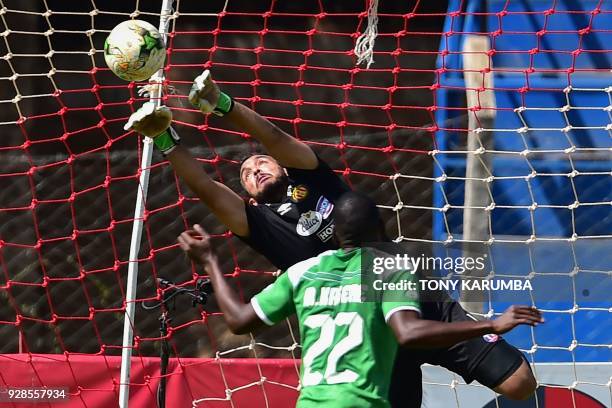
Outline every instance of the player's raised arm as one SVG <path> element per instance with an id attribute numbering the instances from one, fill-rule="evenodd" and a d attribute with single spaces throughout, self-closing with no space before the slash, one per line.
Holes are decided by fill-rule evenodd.
<path id="1" fill-rule="evenodd" d="M 206 173 L 199 162 L 185 149 L 179 146 L 179 136 L 170 126 L 172 115 L 170 110 L 166 106 L 155 107 L 153 103 L 147 102 L 139 110 L 132 114 L 124 128 L 128 130 L 134 130 L 146 136 L 152 137 L 156 146 L 171 163 L 175 172 L 186 182 L 189 187 L 212 212 L 234 233 L 241 236 L 247 236 L 249 232 L 248 223 L 243 201 L 240 196 L 226 186 L 211 179 Z"/>
<path id="2" fill-rule="evenodd" d="M 249 108 L 235 101 L 228 95 L 220 91 L 216 83 L 212 80 L 210 71 L 206 70 L 195 79 L 189 97 L 190 102 L 205 114 L 214 113 L 227 119 L 237 128 L 248 133 L 264 145 L 269 154 L 277 160 L 281 166 L 302 169 L 313 169 L 317 167 L 318 163 L 317 157 L 309 146 L 288 134 L 265 118 Z"/>
<path id="3" fill-rule="evenodd" d="M 211 246 L 210 237 L 200 226 L 196 224 L 193 230 L 189 230 L 182 233 L 177 239 L 181 248 L 186 252 L 193 261 L 203 265 L 210 278 L 214 290 L 215 296 L 229 328 L 235 334 L 243 334 L 248 333 L 265 324 L 262 321 L 256 313 L 251 303 L 247 304 L 241 301 L 237 294 L 228 283 L 219 267 L 216 255 Z"/>
<path id="4" fill-rule="evenodd" d="M 462 341 L 488 334 L 504 334 L 520 324 L 535 326 L 544 321 L 540 311 L 536 308 L 524 306 L 512 306 L 496 320 L 443 322 L 421 319 L 418 313 L 411 311 L 399 311 L 391 315 L 388 323 L 393 330 L 400 345 L 407 347 L 422 348 L 436 348 L 449 347 Z"/>

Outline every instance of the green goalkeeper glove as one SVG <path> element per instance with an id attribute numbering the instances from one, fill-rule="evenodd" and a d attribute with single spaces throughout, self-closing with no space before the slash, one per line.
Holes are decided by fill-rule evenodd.
<path id="1" fill-rule="evenodd" d="M 220 91 L 219 87 L 213 80 L 209 70 L 205 70 L 202 74 L 195 78 L 189 94 L 189 102 L 195 107 L 201 110 L 204 114 L 213 113 L 219 116 L 223 116 L 231 111 L 234 106 L 234 102 L 232 98 L 226 94 Z"/>
<path id="2" fill-rule="evenodd" d="M 140 108 L 130 116 L 129 120 L 124 126 L 124 130 L 134 130 L 148 137 L 153 138 L 155 146 L 165 155 L 169 154 L 179 144 L 180 140 L 179 136 L 170 126 L 172 118 L 172 114 L 169 108 L 165 106 L 161 106 L 155 107 L 155 103 L 147 102 Z"/>

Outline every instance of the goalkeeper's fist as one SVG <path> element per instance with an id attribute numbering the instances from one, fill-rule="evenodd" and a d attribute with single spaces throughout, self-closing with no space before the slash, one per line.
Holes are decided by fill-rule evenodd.
<path id="1" fill-rule="evenodd" d="M 219 116 L 223 116 L 228 113 L 233 109 L 234 103 L 233 99 L 225 93 L 221 92 L 218 86 L 213 80 L 209 70 L 205 70 L 204 72 L 194 79 L 189 95 L 189 100 L 192 105 L 197 108 L 205 114 L 213 113 Z"/>
<path id="2" fill-rule="evenodd" d="M 140 108 L 130 116 L 129 120 L 124 126 L 124 130 L 133 130 L 154 139 L 154 143 L 164 155 L 170 153 L 178 144 L 180 139 L 174 130 L 170 126 L 172 118 L 172 114 L 169 108 L 165 106 L 156 106 L 151 102 L 147 102 Z"/>

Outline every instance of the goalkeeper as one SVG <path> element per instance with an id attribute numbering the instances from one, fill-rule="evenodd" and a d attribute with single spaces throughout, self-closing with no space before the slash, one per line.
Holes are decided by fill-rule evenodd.
<path id="1" fill-rule="evenodd" d="M 189 97 L 190 102 L 204 113 L 211 113 L 221 116 L 237 128 L 251 135 L 263 145 L 269 154 L 255 154 L 243 161 L 240 170 L 240 182 L 250 197 L 247 203 L 235 192 L 223 184 L 211 179 L 201 166 L 179 142 L 179 136 L 170 126 L 172 115 L 166 106 L 155 108 L 151 102 L 146 103 L 130 117 L 125 129 L 131 129 L 153 138 L 156 146 L 169 161 L 176 173 L 229 230 L 265 257 L 279 269 L 285 269 L 297 262 L 311 257 L 327 249 L 332 249 L 333 221 L 330 216 L 334 200 L 349 189 L 324 162 L 320 161 L 308 145 L 292 137 L 260 115 L 221 92 L 207 70 L 196 78 Z"/>
<path id="2" fill-rule="evenodd" d="M 377 299 L 367 303 L 361 300 L 361 274 L 362 256 L 368 253 L 369 249 L 360 247 L 362 243 L 384 240 L 378 211 L 374 203 L 364 195 L 349 191 L 336 202 L 334 213 L 337 225 L 335 232 L 341 249 L 325 251 L 317 256 L 293 265 L 272 284 L 251 299 L 250 304 L 244 304 L 225 279 L 210 244 L 210 236 L 198 225 L 178 237 L 181 248 L 196 262 L 202 264 L 209 275 L 215 291 L 217 300 L 231 331 L 238 334 L 247 333 L 265 324 L 272 325 L 295 313 L 298 318 L 302 341 L 301 390 L 297 405 L 302 408 L 311 407 L 390 407 L 387 398 L 397 344 L 408 347 L 441 348 L 450 347 L 460 342 L 490 333 L 503 334 L 520 324 L 535 326 L 544 320 L 536 308 L 513 306 L 497 319 L 484 321 L 440 322 L 420 319 L 420 306 L 417 293 L 384 293 Z M 399 271 L 386 277 L 389 281 L 413 279 L 411 271 Z"/>
<path id="3" fill-rule="evenodd" d="M 179 142 L 179 137 L 170 126 L 172 115 L 167 106 L 156 107 L 151 103 L 146 103 L 132 115 L 125 127 L 154 138 L 155 145 L 170 162 L 176 173 L 214 214 L 238 237 L 264 256 L 278 268 L 285 270 L 295 263 L 315 256 L 323 251 L 338 248 L 333 239 L 334 221 L 332 214 L 335 201 L 350 189 L 306 144 L 292 137 L 255 112 L 220 91 L 207 70 L 195 79 L 188 100 L 205 114 L 215 113 L 262 143 L 269 155 L 255 154 L 242 161 L 239 181 L 250 197 L 247 202 L 228 187 L 210 178 L 201 166 Z M 502 339 L 487 337 L 462 342 L 449 349 L 441 349 L 430 354 L 402 351 L 399 356 L 392 392 L 392 403 L 405 407 L 407 400 L 419 408 L 421 387 L 409 387 L 414 395 L 407 395 L 404 383 L 416 384 L 421 382 L 420 364 L 425 363 L 441 365 L 459 374 L 468 382 L 475 379 L 492 389 L 512 399 L 523 399 L 532 394 L 536 386 L 535 378 L 521 353 Z M 465 321 L 471 318 L 456 302 L 429 303 L 423 305 L 423 314 L 427 319 L 443 321 Z"/>

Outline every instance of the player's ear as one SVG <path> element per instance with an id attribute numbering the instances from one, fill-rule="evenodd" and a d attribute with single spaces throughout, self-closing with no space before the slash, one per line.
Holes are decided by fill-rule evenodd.
<path id="1" fill-rule="evenodd" d="M 257 201 L 254 198 L 250 197 L 248 203 L 251 205 L 256 206 L 258 205 Z"/>

